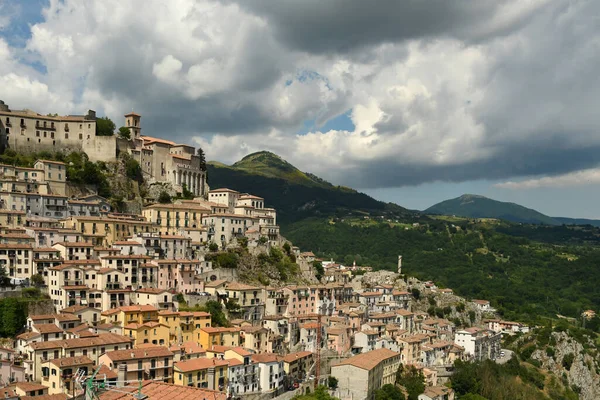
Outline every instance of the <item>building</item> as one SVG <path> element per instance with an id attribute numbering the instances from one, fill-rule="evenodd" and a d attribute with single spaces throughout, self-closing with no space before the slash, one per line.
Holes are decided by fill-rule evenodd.
<path id="1" fill-rule="evenodd" d="M 338 386 L 342 395 L 359 400 L 373 398 L 374 392 L 386 384 L 394 384 L 396 373 L 400 365 L 400 354 L 388 349 L 378 349 L 349 358 L 336 365 L 332 366 L 331 375 L 338 379 Z"/>
<path id="2" fill-rule="evenodd" d="M 25 379 L 25 368 L 15 361 L 15 351 L 11 349 L 0 347 L 0 378 L 4 384 L 8 383 L 19 382 L 23 382 Z"/>
<path id="3" fill-rule="evenodd" d="M 273 353 L 264 353 L 260 354 L 256 354 L 252 355 L 252 361 L 258 365 L 259 375 L 259 388 L 262 393 L 272 392 L 277 394 L 280 389 L 283 388 L 284 377 L 285 375 L 283 357 Z"/>
<path id="4" fill-rule="evenodd" d="M 100 357 L 99 362 L 108 366 L 111 370 L 123 373 L 126 381 L 136 381 L 148 379 L 162 381 L 168 383 L 173 381 L 173 354 L 167 347 L 161 346 L 145 346 L 141 348 L 125 350 L 109 351 Z"/>
<path id="5" fill-rule="evenodd" d="M 78 393 L 79 389 L 76 387 L 76 383 L 73 379 L 78 370 L 85 371 L 86 374 L 93 369 L 94 363 L 88 356 L 77 356 L 73 357 L 69 357 L 57 358 L 46 361 L 42 364 L 42 384 L 48 387 L 48 391 L 49 395 L 63 393 L 67 394 Z"/>
<path id="6" fill-rule="evenodd" d="M 230 363 L 241 364 L 238 360 L 225 360 L 214 358 L 197 358 L 176 363 L 174 369 L 175 374 L 174 379 L 174 384 L 185 386 L 191 386 L 213 390 L 225 391 L 228 378 L 228 370 Z"/>
<path id="7" fill-rule="evenodd" d="M 0 146 L 4 149 L 11 149 L 20 153 L 32 153 L 44 151 L 52 152 L 85 152 L 92 161 L 108 161 L 116 159 L 116 138 L 112 136 L 96 136 L 96 113 L 91 110 L 85 115 L 55 116 L 45 116 L 30 110 L 12 110 L 4 102 L 0 101 Z"/>
<path id="8" fill-rule="evenodd" d="M 313 363 L 313 357 L 314 353 L 307 351 L 302 351 L 300 352 L 292 353 L 285 355 L 283 359 L 284 363 L 284 370 L 287 376 L 290 381 L 298 379 L 299 380 L 306 379 L 308 371 L 309 371 Z"/>
<path id="9" fill-rule="evenodd" d="M 184 203 L 180 202 L 173 204 L 156 204 L 145 207 L 142 211 L 142 215 L 149 221 L 159 227 L 159 231 L 164 234 L 178 234 L 180 229 L 195 228 L 200 228 L 202 224 L 202 217 L 211 213 L 211 209 L 199 203 L 189 201 Z"/>
<path id="10" fill-rule="evenodd" d="M 456 332 L 454 343 L 464 348 L 465 355 L 477 361 L 488 359 L 494 360 L 500 355 L 500 349 L 501 333 L 497 333 L 493 331 L 476 327 L 470 327 Z"/>

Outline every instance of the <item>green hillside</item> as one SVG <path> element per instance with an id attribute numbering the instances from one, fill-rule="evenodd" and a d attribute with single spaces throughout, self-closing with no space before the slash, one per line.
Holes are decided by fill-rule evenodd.
<path id="1" fill-rule="evenodd" d="M 429 214 L 452 215 L 474 218 L 496 218 L 514 222 L 523 223 L 555 225 L 559 225 L 562 223 L 553 218 L 532 209 L 524 207 L 514 203 L 498 201 L 477 195 L 470 194 L 466 194 L 459 197 L 441 202 L 434 205 L 425 210 L 424 213 Z"/>
<path id="2" fill-rule="evenodd" d="M 316 177 L 315 175 L 302 172 L 276 154 L 266 151 L 261 151 L 246 156 L 232 165 L 231 168 L 251 174 L 260 175 L 270 178 L 283 179 L 289 182 L 301 185 L 328 188 L 334 187 L 330 183 Z M 210 162 L 217 166 L 218 164 Z M 219 166 L 223 167 L 224 163 Z"/>
<path id="3" fill-rule="evenodd" d="M 283 225 L 310 217 L 326 217 L 334 215 L 383 215 L 389 218 L 396 218 L 414 213 L 394 204 L 381 202 L 365 194 L 346 187 L 336 186 L 310 173 L 304 173 L 280 157 L 270 152 L 257 152 L 249 155 L 230 166 L 216 162 L 209 162 L 207 166 L 209 183 L 210 187 L 214 189 L 224 187 L 233 188 L 238 191 L 251 193 L 265 198 L 267 205 L 277 209 L 279 223 Z"/>
<path id="4" fill-rule="evenodd" d="M 433 280 L 445 287 L 451 287 L 459 296 L 488 299 L 508 319 L 534 321 L 541 316 L 554 316 L 558 313 L 576 318 L 584 309 L 600 309 L 600 288 L 596 283 L 600 277 L 598 262 L 600 258 L 600 228 L 532 225 L 517 225 L 505 222 L 490 223 L 464 219 L 420 221 L 418 225 L 371 221 L 367 224 L 360 218 L 342 218 L 326 220 L 314 218 L 293 223 L 286 228 L 285 236 L 304 249 L 310 249 L 323 258 L 332 258 L 349 265 L 356 259 L 357 264 L 395 271 L 398 254 L 403 256 L 403 272 L 427 280 Z M 527 237 L 546 240 L 541 242 Z"/>

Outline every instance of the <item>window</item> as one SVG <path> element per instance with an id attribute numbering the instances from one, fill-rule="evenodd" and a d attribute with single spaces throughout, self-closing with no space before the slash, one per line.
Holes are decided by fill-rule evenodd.
<path id="1" fill-rule="evenodd" d="M 79 135 L 79 139 L 82 140 L 83 139 L 83 135 L 81 132 Z"/>
<path id="2" fill-rule="evenodd" d="M 36 137 L 40 137 L 40 132 L 38 131 L 36 131 Z"/>

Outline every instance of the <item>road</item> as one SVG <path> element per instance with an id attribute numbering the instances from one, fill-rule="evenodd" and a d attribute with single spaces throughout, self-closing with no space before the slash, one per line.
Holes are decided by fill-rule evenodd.
<path id="1" fill-rule="evenodd" d="M 501 349 L 501 352 L 504 352 L 504 357 L 498 357 L 495 361 L 499 364 L 503 364 L 507 362 L 512 358 L 513 352 L 513 351 L 506 349 Z"/>

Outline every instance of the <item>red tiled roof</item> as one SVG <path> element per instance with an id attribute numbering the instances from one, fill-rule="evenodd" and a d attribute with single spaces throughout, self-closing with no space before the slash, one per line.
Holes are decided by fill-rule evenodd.
<path id="1" fill-rule="evenodd" d="M 396 356 L 400 357 L 401 354 L 385 348 L 382 348 L 358 355 L 350 358 L 343 361 L 337 365 L 351 365 L 362 369 L 369 370 L 373 369 L 375 367 L 380 363 L 388 359 Z"/>
<path id="2" fill-rule="evenodd" d="M 226 400 L 227 396 L 225 392 L 221 392 L 187 386 L 182 386 L 154 381 L 143 381 L 141 389 L 142 393 L 146 396 L 146 400 L 161 400 L 165 399 L 174 400 Z M 99 400 L 136 400 L 134 396 L 139 390 L 139 383 L 133 383 L 119 389 L 119 392 L 113 391 L 106 391 L 99 396 Z"/>

